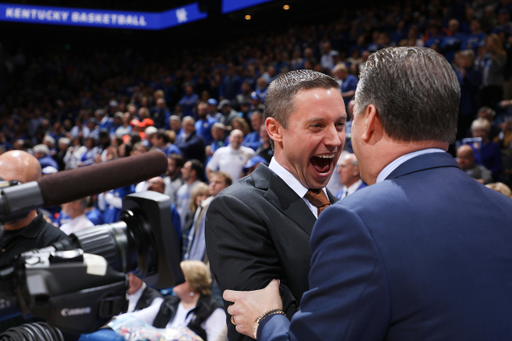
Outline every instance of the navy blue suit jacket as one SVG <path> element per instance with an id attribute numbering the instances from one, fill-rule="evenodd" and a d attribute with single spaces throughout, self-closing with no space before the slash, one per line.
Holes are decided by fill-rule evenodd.
<path id="1" fill-rule="evenodd" d="M 264 320 L 259 328 L 258 340 L 365 340 L 512 340 L 512 200 L 480 184 L 462 172 L 449 154 L 433 153 L 416 157 L 399 166 L 386 180 L 358 191 L 325 210 L 315 225 L 311 238 L 312 261 L 309 279 L 310 289 L 303 295 L 300 311 L 295 314 L 291 323 L 281 315 L 275 315 Z"/>
<path id="2" fill-rule="evenodd" d="M 184 140 L 181 134 L 176 138 L 175 145 L 180 149 L 185 162 L 194 159 L 198 160 L 204 163 L 206 158 L 205 153 L 205 148 L 204 139 L 200 136 L 194 132 Z"/>

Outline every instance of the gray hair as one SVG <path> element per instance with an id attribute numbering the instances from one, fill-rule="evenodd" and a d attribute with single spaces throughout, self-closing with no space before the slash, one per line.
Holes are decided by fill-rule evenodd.
<path id="1" fill-rule="evenodd" d="M 185 116 L 182 121 L 182 123 L 189 122 L 189 121 L 192 122 L 193 125 L 195 123 L 195 119 L 193 117 L 189 116 Z"/>
<path id="2" fill-rule="evenodd" d="M 340 89 L 339 84 L 331 77 L 322 73 L 305 69 L 291 71 L 279 77 L 270 83 L 265 100 L 265 106 L 264 113 L 265 119 L 271 117 L 275 119 L 285 128 L 287 128 L 289 115 L 296 110 L 294 102 L 295 95 L 301 91 L 306 90 L 320 88 L 329 89 L 333 88 Z"/>
<path id="3" fill-rule="evenodd" d="M 356 154 L 351 153 L 346 156 L 347 158 L 350 157 L 352 162 L 351 161 L 352 166 L 359 167 L 359 164 L 356 156 L 354 155 Z"/>
<path id="4" fill-rule="evenodd" d="M 225 125 L 219 122 L 217 122 L 213 124 L 212 127 L 215 128 L 221 129 L 224 130 L 226 129 Z"/>
<path id="5" fill-rule="evenodd" d="M 43 139 L 44 142 L 46 142 L 50 143 L 52 147 L 55 145 L 55 140 L 52 136 L 48 135 L 46 135 Z"/>
<path id="6" fill-rule="evenodd" d="M 58 140 L 59 145 L 61 143 L 65 144 L 69 146 L 71 144 L 71 140 L 70 139 L 66 137 L 63 137 Z"/>
<path id="7" fill-rule="evenodd" d="M 363 66 L 355 95 L 357 111 L 354 116 L 359 116 L 369 104 L 373 104 L 379 113 L 385 131 L 391 138 L 401 141 L 419 141 L 432 140 L 452 143 L 455 139 L 460 97 L 460 86 L 456 75 L 452 68 L 445 58 L 433 50 L 420 47 L 398 47 L 382 49 L 371 55 Z"/>
<path id="8" fill-rule="evenodd" d="M 33 151 L 36 153 L 37 152 L 46 155 L 50 154 L 50 150 L 49 150 L 48 146 L 47 146 L 43 144 L 39 144 L 33 147 Z"/>
<path id="9" fill-rule="evenodd" d="M 80 205 L 79 207 L 80 211 L 85 211 L 87 209 L 90 199 L 90 197 L 86 197 L 76 200 L 78 201 Z"/>

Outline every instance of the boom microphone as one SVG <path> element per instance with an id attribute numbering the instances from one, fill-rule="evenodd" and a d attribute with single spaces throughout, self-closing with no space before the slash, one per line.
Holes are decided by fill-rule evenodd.
<path id="1" fill-rule="evenodd" d="M 31 182 L 17 186 L 8 187 L 1 191 L 0 202 L 0 220 L 5 221 L 14 220 L 29 211 L 44 206 L 54 206 L 113 189 L 134 184 L 165 173 L 168 166 L 167 159 L 164 153 L 159 151 L 154 151 L 138 155 L 122 158 L 107 162 L 76 169 L 64 171 L 44 176 L 36 182 Z"/>

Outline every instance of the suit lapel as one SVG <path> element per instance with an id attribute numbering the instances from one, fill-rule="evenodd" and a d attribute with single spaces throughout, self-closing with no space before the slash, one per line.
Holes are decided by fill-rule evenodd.
<path id="1" fill-rule="evenodd" d="M 457 163 L 451 155 L 447 153 L 429 153 L 427 154 L 419 155 L 405 162 L 397 167 L 386 179 L 391 179 L 396 178 L 419 171 L 435 168 L 444 167 L 454 167 L 458 168 Z"/>
<path id="2" fill-rule="evenodd" d="M 284 214 L 298 225 L 310 236 L 313 226 L 316 222 L 316 218 L 302 198 L 301 198 L 278 176 L 266 166 L 261 163 L 256 170 L 252 174 L 256 187 L 266 191 L 263 197 Z M 331 203 L 333 198 L 337 200 L 328 192 Z"/>

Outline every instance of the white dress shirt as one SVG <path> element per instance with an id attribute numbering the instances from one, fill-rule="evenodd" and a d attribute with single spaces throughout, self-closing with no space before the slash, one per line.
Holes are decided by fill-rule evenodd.
<path id="1" fill-rule="evenodd" d="M 86 214 L 81 214 L 83 215 L 78 216 L 64 224 L 60 227 L 61 230 L 68 235 L 69 235 L 76 232 L 86 228 L 94 226 L 94 224 L 84 215 Z"/>
<path id="2" fill-rule="evenodd" d="M 269 165 L 269 169 L 270 169 L 284 181 L 297 195 L 302 198 L 316 218 L 318 218 L 318 211 L 317 207 L 312 204 L 304 197 L 309 189 L 303 186 L 294 176 L 294 175 L 287 170 L 278 163 L 273 156 Z M 324 187 L 323 190 L 327 197 L 327 193 Z"/>
<path id="3" fill-rule="evenodd" d="M 339 199 L 343 199 L 343 198 L 352 194 L 357 190 L 362 183 L 362 180 L 360 179 L 347 188 L 347 186 L 343 186 L 343 194 L 341 198 Z"/>

